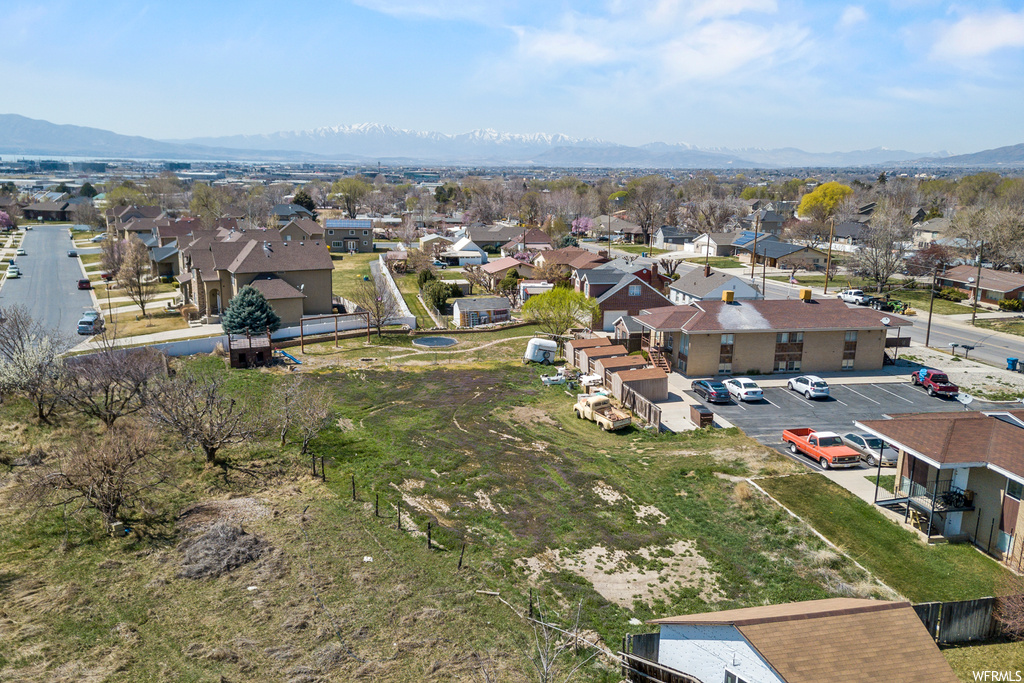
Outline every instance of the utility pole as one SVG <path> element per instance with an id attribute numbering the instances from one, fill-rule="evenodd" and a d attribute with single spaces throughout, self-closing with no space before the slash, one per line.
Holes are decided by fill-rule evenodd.
<path id="1" fill-rule="evenodd" d="M 755 275 L 756 253 L 758 238 L 760 215 L 760 210 L 755 216 L 755 226 L 754 237 L 751 255 L 751 280 L 754 281 Z"/>
<path id="2" fill-rule="evenodd" d="M 830 226 L 829 241 L 826 265 L 825 274 L 825 282 L 823 294 L 827 294 L 829 280 L 829 276 L 831 264 L 833 240 L 834 239 L 835 215 L 829 217 Z"/>
<path id="3" fill-rule="evenodd" d="M 971 325 L 975 327 L 977 309 L 978 309 L 980 293 L 980 283 L 982 267 L 984 240 L 981 240 L 979 247 L 978 259 L 977 278 L 975 284 L 974 305 L 972 311 Z"/>
<path id="4" fill-rule="evenodd" d="M 925 344 L 926 348 L 929 346 L 933 307 L 935 294 L 935 289 L 937 281 L 937 277 L 938 263 L 936 263 L 933 272 L 933 278 L 930 289 L 929 310 Z"/>

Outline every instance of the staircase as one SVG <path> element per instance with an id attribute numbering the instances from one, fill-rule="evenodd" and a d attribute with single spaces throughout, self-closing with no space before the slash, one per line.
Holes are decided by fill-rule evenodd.
<path id="1" fill-rule="evenodd" d="M 650 361 L 654 366 L 662 370 L 667 374 L 671 374 L 671 367 L 669 363 L 662 353 L 658 350 L 652 348 L 648 350 Z"/>

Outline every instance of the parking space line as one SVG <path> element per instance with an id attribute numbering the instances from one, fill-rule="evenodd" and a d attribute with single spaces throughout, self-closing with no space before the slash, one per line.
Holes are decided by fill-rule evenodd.
<path id="1" fill-rule="evenodd" d="M 853 389 L 848 386 L 842 386 L 846 389 L 877 405 L 881 405 L 881 403 Z"/>
<path id="2" fill-rule="evenodd" d="M 763 400 L 764 400 L 774 406 L 778 409 L 782 410 L 781 406 L 780 406 L 769 400 L 763 396 L 762 395 Z"/>
<path id="3" fill-rule="evenodd" d="M 899 399 L 909 403 L 913 403 L 913 401 L 900 396 L 878 385 L 872 384 L 872 386 L 885 392 Z"/>

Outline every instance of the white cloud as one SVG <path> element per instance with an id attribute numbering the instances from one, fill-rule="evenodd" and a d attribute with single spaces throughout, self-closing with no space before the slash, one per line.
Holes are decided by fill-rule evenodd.
<path id="1" fill-rule="evenodd" d="M 732 74 L 756 62 L 762 65 L 780 53 L 782 46 L 799 46 L 806 37 L 806 32 L 796 27 L 764 26 L 735 21 L 717 21 L 706 24 L 692 33 L 669 42 L 660 49 L 660 55 L 668 77 L 675 81 L 709 80 Z M 779 35 L 787 36 L 784 41 L 777 40 Z"/>
<path id="2" fill-rule="evenodd" d="M 840 18 L 839 23 L 840 27 L 848 28 L 864 22 L 868 19 L 868 15 L 863 6 L 852 5 L 845 7 Z"/>
<path id="3" fill-rule="evenodd" d="M 500 3 L 494 2 L 467 0 L 352 0 L 355 4 L 370 10 L 401 18 L 422 18 L 452 20 L 468 20 L 483 23 L 490 23 L 500 11 Z"/>
<path id="4" fill-rule="evenodd" d="M 982 57 L 1004 48 L 1024 48 L 1024 11 L 1016 12 L 1001 11 L 965 16 L 955 23 L 942 27 L 931 51 L 932 58 L 951 60 L 962 58 Z"/>
<path id="5" fill-rule="evenodd" d="M 570 29 L 562 31 L 531 31 L 521 27 L 511 27 L 519 39 L 519 49 L 523 57 L 537 60 L 544 63 L 563 65 L 592 65 L 605 63 L 616 60 L 616 54 L 598 38 L 593 37 L 587 38 Z"/>
<path id="6" fill-rule="evenodd" d="M 689 4 L 691 5 L 686 14 L 691 20 L 696 21 L 736 16 L 746 12 L 775 13 L 778 9 L 776 0 L 700 0 Z"/>

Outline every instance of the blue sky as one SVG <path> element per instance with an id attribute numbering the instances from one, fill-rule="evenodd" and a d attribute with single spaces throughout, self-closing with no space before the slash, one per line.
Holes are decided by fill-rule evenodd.
<path id="1" fill-rule="evenodd" d="M 484 0 L 368 0 L 283 3 L 279 1 L 63 2 L 1 0 L 0 70 L 6 77 L 3 112 L 157 138 L 263 133 L 367 122 L 454 134 L 484 127 L 516 133 L 546 132 L 635 144 L 658 141 L 713 147 L 798 147 L 811 151 L 852 150 L 879 146 L 923 152 L 943 149 L 959 153 L 1024 142 L 1024 3 L 909 0 L 844 3 L 778 0 L 608 0 L 604 2 Z"/>

